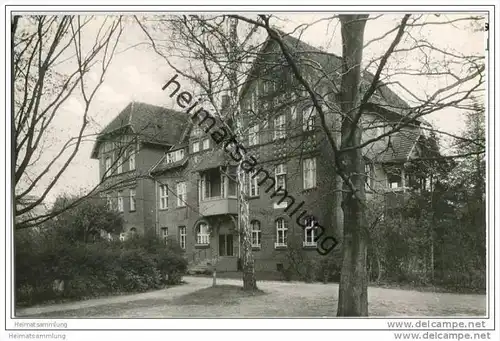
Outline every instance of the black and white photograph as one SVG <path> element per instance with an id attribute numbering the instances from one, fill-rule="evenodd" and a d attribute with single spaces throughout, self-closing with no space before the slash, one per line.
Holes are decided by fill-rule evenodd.
<path id="1" fill-rule="evenodd" d="M 494 165 L 494 27 L 491 15 L 499 10 L 493 6 L 424 8 L 341 6 L 320 8 L 293 6 L 220 6 L 148 7 L 80 6 L 4 6 L 6 22 L 5 134 L 6 249 L 6 339 L 109 340 L 112 333 L 85 334 L 86 330 L 157 330 L 151 340 L 166 340 L 161 330 L 178 329 L 299 329 L 343 330 L 339 338 L 362 337 L 375 340 L 420 339 L 488 340 L 495 339 L 494 286 Z M 364 334 L 351 334 L 350 330 L 365 330 Z"/>

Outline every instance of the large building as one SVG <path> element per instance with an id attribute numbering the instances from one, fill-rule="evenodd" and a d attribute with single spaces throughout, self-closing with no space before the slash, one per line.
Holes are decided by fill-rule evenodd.
<path id="1" fill-rule="evenodd" d="M 91 157 L 100 161 L 100 173 L 109 203 L 123 213 L 125 220 L 125 233 L 143 233 L 150 230 L 165 238 L 175 238 L 184 250 L 189 261 L 194 264 L 216 260 L 218 271 L 236 271 L 241 253 L 238 220 L 239 204 L 236 175 L 235 149 L 214 138 L 213 116 L 205 109 L 181 110 L 190 104 L 192 96 L 184 95 L 180 78 L 172 78 L 164 87 L 165 95 L 178 99 L 179 112 L 135 101 L 129 105 L 100 133 Z M 336 203 L 341 197 L 333 166 L 331 149 L 308 95 L 298 84 L 270 39 L 265 43 L 247 76 L 247 80 L 240 93 L 239 101 L 244 133 L 235 137 L 258 164 L 246 179 L 246 194 L 249 200 L 253 250 L 256 271 L 275 271 L 283 268 L 292 239 L 307 256 L 317 257 L 314 222 L 320 222 L 327 235 L 339 236 Z M 399 193 L 411 188 L 422 188 L 429 185 L 426 173 L 405 173 L 410 158 L 419 156 L 425 148 L 426 137 L 422 133 L 418 119 L 402 130 L 364 148 L 367 178 L 366 189 L 369 197 L 379 193 Z M 303 70 L 325 109 L 327 126 L 338 142 L 341 116 L 338 109 L 338 88 L 332 85 L 340 81 L 341 64 L 339 57 L 318 50 L 291 37 L 285 37 L 288 44 L 322 67 L 304 66 Z M 363 120 L 363 140 L 378 136 L 405 117 L 408 112 L 408 105 L 386 86 L 380 86 L 364 109 Z M 373 77 L 367 73 L 363 76 L 362 91 Z M 292 216 L 290 212 L 306 211 Z"/>

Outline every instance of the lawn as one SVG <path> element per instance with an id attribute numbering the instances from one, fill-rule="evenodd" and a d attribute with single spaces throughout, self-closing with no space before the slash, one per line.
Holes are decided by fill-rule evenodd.
<path id="1" fill-rule="evenodd" d="M 214 317 L 335 317 L 337 306 L 338 284 L 331 284 L 264 281 L 258 282 L 259 291 L 255 293 L 247 293 L 241 290 L 241 280 L 227 279 L 218 279 L 217 287 L 211 287 L 211 278 L 189 277 L 185 280 L 189 283 L 178 288 L 163 290 L 129 298 L 119 298 L 100 299 L 88 303 L 84 308 L 75 303 L 71 306 L 61 307 L 54 306 L 50 311 L 31 313 L 27 310 L 22 313 L 23 317 L 80 318 L 102 317 L 123 318 Z M 486 312 L 486 296 L 443 293 L 422 292 L 406 290 L 371 287 L 369 291 L 369 316 L 484 316 Z"/>

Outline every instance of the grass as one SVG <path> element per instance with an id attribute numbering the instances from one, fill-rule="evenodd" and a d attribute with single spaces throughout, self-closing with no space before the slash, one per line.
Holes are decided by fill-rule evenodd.
<path id="1" fill-rule="evenodd" d="M 265 295 L 266 293 L 259 289 L 252 292 L 244 291 L 241 286 L 229 285 L 217 285 L 214 287 L 210 287 L 180 296 L 172 301 L 172 305 L 222 305 L 233 305 L 238 304 L 241 298 Z"/>

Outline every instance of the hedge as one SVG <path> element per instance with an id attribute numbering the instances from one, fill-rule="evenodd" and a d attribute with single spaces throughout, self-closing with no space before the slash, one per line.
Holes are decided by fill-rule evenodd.
<path id="1" fill-rule="evenodd" d="M 90 243 L 70 243 L 50 233 L 15 233 L 15 265 L 16 303 L 26 305 L 62 299 L 79 299 L 119 293 L 138 292 L 161 288 L 167 285 L 179 284 L 187 269 L 187 261 L 183 258 L 182 250 L 174 243 L 165 244 L 154 236 L 139 237 L 125 243 L 101 241 Z M 63 285 L 56 286 L 63 281 Z"/>

